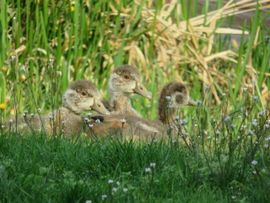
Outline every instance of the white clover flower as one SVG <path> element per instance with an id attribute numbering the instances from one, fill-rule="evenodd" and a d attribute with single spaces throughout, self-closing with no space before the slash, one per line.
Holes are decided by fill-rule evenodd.
<path id="1" fill-rule="evenodd" d="M 258 125 L 258 123 L 257 119 L 253 119 L 252 121 L 252 125 L 255 127 L 259 126 Z"/>
<path id="2" fill-rule="evenodd" d="M 184 126 L 188 124 L 186 123 L 188 123 L 186 119 L 181 119 L 180 122 L 181 125 Z"/>
<path id="3" fill-rule="evenodd" d="M 117 188 L 115 187 L 112 188 L 112 193 L 113 193 L 117 192 Z"/>
<path id="4" fill-rule="evenodd" d="M 108 195 L 104 194 L 101 196 L 102 200 L 104 200 L 108 197 L 106 196 Z"/>
<path id="5" fill-rule="evenodd" d="M 265 109 L 263 110 L 258 113 L 260 117 L 262 117 L 266 115 L 266 110 Z"/>
<path id="6" fill-rule="evenodd" d="M 90 128 L 93 128 L 93 124 L 88 124 L 89 129 Z"/>
<path id="7" fill-rule="evenodd" d="M 95 122 L 96 123 L 100 124 L 101 123 L 100 119 L 96 119 Z"/>
<path id="8" fill-rule="evenodd" d="M 92 203 L 92 201 L 90 200 L 86 200 L 85 203 Z"/>
<path id="9" fill-rule="evenodd" d="M 128 192 L 128 188 L 123 188 L 123 192 L 125 193 Z"/>
<path id="10" fill-rule="evenodd" d="M 146 169 L 145 167 L 145 172 L 147 173 L 151 173 L 151 168 L 147 167 Z"/>
<path id="11" fill-rule="evenodd" d="M 108 184 L 112 184 L 114 181 L 111 179 L 109 179 L 108 182 Z"/>
<path id="12" fill-rule="evenodd" d="M 83 119 L 85 123 L 88 123 L 90 121 L 88 117 L 84 117 Z"/>
<path id="13" fill-rule="evenodd" d="M 230 116 L 225 116 L 224 121 L 226 123 L 230 122 L 231 118 Z"/>
<path id="14" fill-rule="evenodd" d="M 244 130 L 248 127 L 246 125 L 242 125 L 240 129 L 240 130 Z"/>
<path id="15" fill-rule="evenodd" d="M 156 163 L 152 162 L 151 164 L 150 162 L 150 167 L 155 168 L 156 167 Z"/>
<path id="16" fill-rule="evenodd" d="M 256 165 L 259 163 L 255 160 L 254 160 L 250 163 L 255 166 Z"/>
<path id="17" fill-rule="evenodd" d="M 259 98 L 258 96 L 253 96 L 252 98 L 254 102 L 258 102 Z"/>
<path id="18" fill-rule="evenodd" d="M 115 183 L 119 186 L 120 186 L 120 182 L 118 181 Z"/>

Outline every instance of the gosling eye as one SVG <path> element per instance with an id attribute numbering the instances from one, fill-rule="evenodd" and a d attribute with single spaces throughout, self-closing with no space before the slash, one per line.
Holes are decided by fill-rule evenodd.
<path id="1" fill-rule="evenodd" d="M 183 101 L 184 100 L 182 95 L 176 95 L 175 99 L 177 103 L 182 103 Z"/>
<path id="2" fill-rule="evenodd" d="M 84 91 L 82 91 L 81 94 L 83 96 L 87 96 L 87 93 Z"/>
<path id="3" fill-rule="evenodd" d="M 130 76 L 128 75 L 124 75 L 124 79 L 129 80 L 130 78 Z"/>

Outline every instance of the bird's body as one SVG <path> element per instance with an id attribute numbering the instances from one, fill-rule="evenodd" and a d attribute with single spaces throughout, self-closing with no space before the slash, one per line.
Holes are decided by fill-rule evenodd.
<path id="1" fill-rule="evenodd" d="M 5 124 L 12 130 L 16 129 L 19 132 L 45 132 L 46 134 L 53 135 L 62 134 L 68 137 L 80 134 L 84 127 L 84 121 L 81 115 L 82 112 L 87 111 L 94 110 L 102 114 L 108 114 L 108 112 L 101 102 L 101 96 L 99 92 L 96 88 L 94 84 L 89 81 L 84 80 L 80 80 L 72 83 L 71 84 L 64 94 L 63 99 L 63 105 L 59 108 L 49 113 L 44 115 L 32 114 L 33 115 L 24 114 L 23 116 L 19 116 L 18 119 L 14 118 Z"/>
<path id="2" fill-rule="evenodd" d="M 115 132 L 118 128 L 118 134 L 127 139 L 139 140 L 143 140 L 164 139 L 168 138 L 169 134 L 177 134 L 177 126 L 175 117 L 176 111 L 180 106 L 188 104 L 192 101 L 189 97 L 186 87 L 182 83 L 178 82 L 172 82 L 165 86 L 162 91 L 160 95 L 159 102 L 159 119 L 154 121 L 141 118 L 133 115 L 129 115 L 123 114 L 103 116 L 102 118 L 102 122 L 94 123 L 91 130 L 93 134 L 99 134 L 97 135 L 106 134 L 111 134 L 111 128 Z M 95 121 L 95 117 L 93 120 Z"/>

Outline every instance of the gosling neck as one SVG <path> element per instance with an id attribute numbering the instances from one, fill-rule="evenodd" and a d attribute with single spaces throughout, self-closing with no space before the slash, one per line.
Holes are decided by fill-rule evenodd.
<path id="1" fill-rule="evenodd" d="M 133 108 L 131 105 L 129 97 L 130 96 L 121 92 L 111 91 L 110 90 L 111 94 L 110 105 L 112 108 L 114 113 L 121 114 L 127 114 L 129 115 L 140 116 Z"/>
<path id="2" fill-rule="evenodd" d="M 169 107 L 165 105 L 159 104 L 158 112 L 159 118 L 159 119 L 163 124 L 168 125 L 172 125 L 175 119 L 176 113 L 176 108 Z"/>

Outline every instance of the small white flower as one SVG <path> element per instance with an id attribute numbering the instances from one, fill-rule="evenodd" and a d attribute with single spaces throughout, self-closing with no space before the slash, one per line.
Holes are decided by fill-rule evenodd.
<path id="1" fill-rule="evenodd" d="M 269 129 L 270 127 L 270 125 L 267 123 L 263 126 L 267 129 Z"/>
<path id="2" fill-rule="evenodd" d="M 120 186 L 120 182 L 118 181 L 116 182 L 117 186 Z"/>
<path id="3" fill-rule="evenodd" d="M 6 127 L 3 125 L 1 125 L 1 128 L 4 129 Z"/>
<path id="4" fill-rule="evenodd" d="M 105 194 L 101 196 L 102 200 L 105 200 L 107 197 L 107 195 Z"/>
<path id="5" fill-rule="evenodd" d="M 264 148 L 268 148 L 270 146 L 268 144 L 264 144 Z"/>
<path id="6" fill-rule="evenodd" d="M 231 197 L 232 199 L 236 199 L 236 196 L 232 195 Z"/>
<path id="7" fill-rule="evenodd" d="M 29 115 L 32 117 L 34 117 L 34 114 L 32 113 Z"/>
<path id="8" fill-rule="evenodd" d="M 270 136 L 266 138 L 265 137 L 265 141 L 270 141 Z"/>
<path id="9" fill-rule="evenodd" d="M 111 179 L 109 179 L 108 182 L 108 184 L 112 184 L 114 181 Z"/>
<path id="10" fill-rule="evenodd" d="M 147 173 L 151 173 L 151 168 L 147 167 L 146 169 L 145 167 L 145 172 Z"/>
<path id="11" fill-rule="evenodd" d="M 85 123 L 88 123 L 89 122 L 89 118 L 88 117 L 84 117 L 83 119 Z"/>
<path id="12" fill-rule="evenodd" d="M 259 112 L 259 116 L 262 117 L 266 115 L 266 110 L 265 109 Z"/>
<path id="13" fill-rule="evenodd" d="M 255 166 L 256 165 L 259 163 L 255 160 L 254 160 L 250 163 Z"/>
<path id="14" fill-rule="evenodd" d="M 37 110 L 39 114 L 41 112 L 41 108 L 39 108 Z"/>
<path id="15" fill-rule="evenodd" d="M 95 122 L 99 124 L 101 123 L 100 119 L 96 119 Z"/>
<path id="16" fill-rule="evenodd" d="M 117 188 L 115 187 L 112 188 L 112 193 L 113 193 L 117 192 Z"/>
<path id="17" fill-rule="evenodd" d="M 183 126 L 187 124 L 188 123 L 187 120 L 183 119 L 181 119 L 180 122 L 181 125 Z"/>
<path id="18" fill-rule="evenodd" d="M 86 200 L 85 203 L 92 203 L 92 201 L 90 200 Z"/>
<path id="19" fill-rule="evenodd" d="M 93 127 L 93 124 L 88 124 L 88 127 L 91 128 Z"/>
<path id="20" fill-rule="evenodd" d="M 10 118 L 9 123 L 12 123 L 14 121 L 11 119 Z"/>
<path id="21" fill-rule="evenodd" d="M 154 163 L 150 163 L 150 167 L 155 168 L 156 167 L 156 163 L 152 162 Z"/>
<path id="22" fill-rule="evenodd" d="M 125 193 L 128 192 L 128 188 L 123 188 L 123 192 Z"/>
<path id="23" fill-rule="evenodd" d="M 258 102 L 259 98 L 258 96 L 254 96 L 252 97 L 254 102 Z"/>
<path id="24" fill-rule="evenodd" d="M 231 119 L 231 117 L 229 116 L 225 116 L 224 121 L 224 122 L 228 123 Z"/>
<path id="25" fill-rule="evenodd" d="M 240 129 L 241 130 L 245 130 L 247 126 L 246 125 L 242 125 Z"/>
<path id="26" fill-rule="evenodd" d="M 255 127 L 258 126 L 258 122 L 257 119 L 253 119 L 252 121 L 252 125 Z"/>

